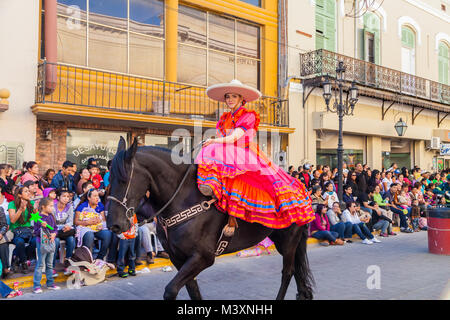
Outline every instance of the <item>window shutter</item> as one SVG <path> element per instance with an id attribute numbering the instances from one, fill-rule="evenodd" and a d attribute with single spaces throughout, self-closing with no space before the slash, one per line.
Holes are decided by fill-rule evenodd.
<path id="1" fill-rule="evenodd" d="M 324 49 L 325 45 L 325 19 L 322 15 L 318 14 L 316 14 L 316 50 L 323 49 Z"/>
<path id="2" fill-rule="evenodd" d="M 325 21 L 325 31 L 326 29 L 325 36 L 325 49 L 334 52 L 336 51 L 336 38 L 335 21 L 334 17 L 332 18 L 327 18 Z"/>
<path id="3" fill-rule="evenodd" d="M 315 20 L 316 24 L 316 50 L 321 49 L 325 49 L 331 51 L 335 51 L 336 43 L 335 36 L 336 38 L 335 21 L 335 0 L 316 0 Z"/>
<path id="4" fill-rule="evenodd" d="M 380 35 L 381 35 L 380 29 L 381 21 L 379 17 L 375 14 L 369 12 L 364 15 L 364 26 L 365 30 L 363 31 L 367 31 L 374 34 L 374 48 L 375 64 L 380 64 L 381 46 L 381 42 L 380 44 L 381 39 Z M 365 57 L 365 53 L 363 53 L 363 57 Z"/>
<path id="5" fill-rule="evenodd" d="M 440 83 L 448 85 L 449 83 L 449 72 L 450 56 L 449 51 L 450 51 L 448 46 L 441 42 L 439 45 L 439 55 L 438 59 L 439 77 L 439 81 Z"/>

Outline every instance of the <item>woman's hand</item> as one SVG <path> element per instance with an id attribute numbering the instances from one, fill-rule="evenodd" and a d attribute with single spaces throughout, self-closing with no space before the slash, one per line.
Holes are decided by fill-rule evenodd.
<path id="1" fill-rule="evenodd" d="M 45 221 L 41 223 L 42 227 L 44 227 L 44 228 L 48 226 L 48 225 Z"/>
<path id="2" fill-rule="evenodd" d="M 210 138 L 203 142 L 202 147 L 204 148 L 211 144 L 216 142 L 215 139 Z"/>
<path id="3" fill-rule="evenodd" d="M 62 230 L 65 232 L 66 232 L 72 229 L 73 228 L 69 225 L 65 225 Z"/>

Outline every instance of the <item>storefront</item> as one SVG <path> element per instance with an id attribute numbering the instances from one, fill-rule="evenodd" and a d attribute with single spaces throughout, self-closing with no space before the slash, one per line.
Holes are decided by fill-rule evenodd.
<path id="1" fill-rule="evenodd" d="M 113 158 L 117 150 L 118 140 L 122 137 L 127 140 L 127 132 L 113 132 L 93 130 L 67 129 L 67 133 L 66 144 L 67 160 L 77 164 L 79 168 L 86 167 L 89 158 L 95 158 L 101 169 L 104 170 L 107 168 L 107 162 Z"/>

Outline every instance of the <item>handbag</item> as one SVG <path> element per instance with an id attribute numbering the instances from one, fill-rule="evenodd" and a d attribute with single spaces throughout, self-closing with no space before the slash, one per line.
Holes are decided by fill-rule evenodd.
<path id="1" fill-rule="evenodd" d="M 13 230 L 14 236 L 15 237 L 19 237 L 25 240 L 30 239 L 31 239 L 33 234 L 31 227 L 18 227 Z"/>
<path id="2" fill-rule="evenodd" d="M 75 236 L 76 230 L 73 228 L 67 231 L 59 230 L 58 229 L 57 237 L 61 239 L 65 239 L 71 236 Z"/>
<path id="3" fill-rule="evenodd" d="M 51 236 L 49 230 L 48 232 L 47 228 L 41 228 L 40 233 L 40 250 L 42 254 L 50 253 L 55 252 L 56 249 L 55 242 L 51 240 Z"/>
<path id="4" fill-rule="evenodd" d="M 380 215 L 379 218 L 380 219 L 385 220 L 392 224 L 393 221 L 391 219 L 384 215 Z"/>
<path id="5" fill-rule="evenodd" d="M 12 231 L 8 230 L 3 236 L 1 240 L 0 241 L 0 245 L 6 243 L 10 242 L 12 241 L 14 237 L 14 233 Z"/>

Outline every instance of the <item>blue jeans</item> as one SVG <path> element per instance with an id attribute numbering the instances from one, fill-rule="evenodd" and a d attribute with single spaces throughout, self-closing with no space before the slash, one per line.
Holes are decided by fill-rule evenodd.
<path id="1" fill-rule="evenodd" d="M 75 247 L 75 237 L 73 236 L 69 236 L 64 239 L 65 243 L 66 258 L 69 259 L 72 255 L 74 251 Z M 56 258 L 57 254 L 59 251 L 61 239 L 58 237 L 56 237 L 55 240 L 55 246 L 56 248 L 54 256 L 53 266 L 55 266 Z"/>
<path id="2" fill-rule="evenodd" d="M 125 258 L 127 258 L 128 262 L 129 271 L 131 270 L 135 270 L 135 262 L 136 258 L 135 251 L 135 242 L 136 238 L 132 238 L 134 239 L 120 239 L 119 242 L 118 258 L 117 265 L 117 272 L 121 274 L 124 270 L 125 266 Z"/>
<path id="3" fill-rule="evenodd" d="M 352 223 L 350 222 L 340 222 L 333 225 L 330 227 L 330 231 L 333 231 L 338 233 L 339 234 L 339 238 L 343 239 L 347 239 L 352 237 Z"/>
<path id="4" fill-rule="evenodd" d="M 92 251 L 93 246 L 94 242 L 94 238 L 101 240 L 101 245 L 100 250 L 96 258 L 102 260 L 106 255 L 111 241 L 112 235 L 111 231 L 107 230 L 103 230 L 96 232 L 90 231 L 85 233 L 83 237 L 82 244 L 87 247 Z"/>
<path id="5" fill-rule="evenodd" d="M 327 240 L 331 242 L 334 242 L 339 236 L 339 234 L 337 232 L 333 231 L 318 231 L 311 235 L 313 237 L 319 240 Z"/>
<path id="6" fill-rule="evenodd" d="M 113 234 L 112 233 L 111 240 L 109 250 L 106 261 L 110 263 L 116 263 L 117 261 L 118 248 L 119 240 L 120 240 L 117 235 Z"/>
<path id="7" fill-rule="evenodd" d="M 40 246 L 41 246 L 40 242 L 36 241 L 37 255 L 37 260 L 33 278 L 33 289 L 41 286 L 42 275 L 44 267 L 45 266 L 46 283 L 47 287 L 52 286 L 54 282 L 53 275 L 53 262 L 54 252 L 48 253 L 41 253 Z"/>
<path id="8" fill-rule="evenodd" d="M 6 298 L 13 290 L 3 282 L 1 280 L 0 283 L 0 295 L 2 298 Z"/>
<path id="9" fill-rule="evenodd" d="M 374 237 L 371 233 L 367 226 L 362 222 L 358 224 L 353 224 L 352 229 L 353 234 L 355 234 L 355 233 L 363 240 L 367 239 L 365 238 L 373 239 Z"/>
<path id="10" fill-rule="evenodd" d="M 400 221 L 400 227 L 403 228 L 407 228 L 408 226 L 406 218 L 407 218 L 407 215 L 404 214 L 403 211 L 393 207 L 389 207 L 392 212 L 399 215 Z M 410 216 L 411 209 L 412 208 L 408 208 L 408 213 Z"/>
<path id="11" fill-rule="evenodd" d="M 16 254 L 19 258 L 19 262 L 22 263 L 26 262 L 27 258 L 27 256 L 29 257 L 33 256 L 36 246 L 36 238 L 34 237 L 28 238 L 16 237 L 16 235 L 13 239 L 12 243 L 16 246 L 15 251 Z M 25 244 L 29 244 L 29 245 L 26 249 Z"/>
<path id="12" fill-rule="evenodd" d="M 381 230 L 381 233 L 387 233 L 388 228 L 389 226 L 389 222 L 387 220 L 383 220 L 381 218 L 378 222 L 373 225 L 373 229 L 376 230 Z"/>
<path id="13" fill-rule="evenodd" d="M 372 214 L 373 210 L 370 208 L 365 207 L 361 205 L 361 210 L 365 211 L 371 214 Z"/>

